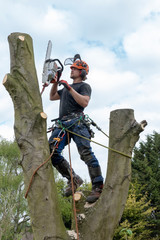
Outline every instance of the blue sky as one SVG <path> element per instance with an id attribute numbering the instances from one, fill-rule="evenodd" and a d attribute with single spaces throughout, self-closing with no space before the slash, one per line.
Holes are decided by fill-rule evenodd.
<path id="1" fill-rule="evenodd" d="M 147 119 L 148 125 L 145 130 L 140 136 L 140 141 L 145 140 L 145 136 L 155 131 L 160 132 L 160 116 L 159 112 L 160 94 L 160 27 L 160 0 L 102 0 L 96 1 L 87 0 L 83 1 L 67 0 L 68 1 L 56 0 L 45 1 L 39 0 L 30 1 L 24 0 L 6 0 L 0 2 L 0 7 L 1 11 L 0 18 L 1 25 L 0 38 L 0 77 L 2 81 L 6 73 L 10 72 L 10 63 L 9 48 L 7 40 L 8 35 L 14 32 L 28 33 L 33 39 L 34 54 L 40 90 L 43 88 L 41 82 L 43 65 L 48 39 L 53 42 L 52 58 L 58 58 L 63 62 L 68 57 L 73 57 L 76 53 L 80 53 L 82 58 L 88 63 L 90 70 L 87 81 L 92 87 L 92 97 L 89 105 L 85 112 L 108 134 L 108 128 L 110 111 L 121 108 L 130 108 L 134 109 L 136 119 L 139 123 L 142 119 Z M 14 113 L 12 101 L 8 93 L 1 83 L 0 92 L 0 114 L 1 118 L 0 123 L 0 136 L 10 140 L 14 138 L 13 126 L 14 122 Z M 52 125 L 50 120 L 58 116 L 58 102 L 50 102 L 49 97 L 50 85 L 45 91 L 42 96 L 44 111 L 48 116 L 48 126 Z M 106 171 L 107 153 L 106 149 L 102 149 L 98 146 L 93 146 L 93 149 L 102 166 L 104 176 Z M 87 177 L 86 166 L 80 161 L 73 143 L 73 164 L 78 172 L 80 163 L 83 177 Z M 100 133 L 96 131 L 96 135 L 95 140 L 108 144 L 108 140 Z M 69 76 L 70 71 L 69 67 L 65 67 L 62 78 L 71 83 Z"/>

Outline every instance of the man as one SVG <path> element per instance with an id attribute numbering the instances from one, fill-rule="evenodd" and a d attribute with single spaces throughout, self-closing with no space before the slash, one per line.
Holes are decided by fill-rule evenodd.
<path id="1" fill-rule="evenodd" d="M 52 82 L 53 84 L 50 93 L 50 100 L 54 101 L 56 100 L 60 100 L 59 116 L 61 127 L 68 128 L 69 130 L 87 138 L 91 137 L 89 130 L 86 124 L 85 124 L 83 111 L 87 106 L 89 102 L 91 94 L 91 89 L 90 85 L 84 82 L 89 71 L 88 65 L 80 59 L 79 60 L 75 60 L 71 66 L 71 71 L 70 78 L 73 79 L 73 83 L 70 86 L 67 81 L 62 80 L 57 82 L 56 76 Z M 73 139 L 76 144 L 80 157 L 85 163 L 87 165 L 92 184 L 92 190 L 91 194 L 87 197 L 86 202 L 92 203 L 96 201 L 99 197 L 102 191 L 103 185 L 103 178 L 101 173 L 101 169 L 99 163 L 94 154 L 90 145 L 90 141 L 80 137 L 74 134 L 69 134 L 70 140 Z M 68 144 L 67 133 L 65 133 L 57 148 L 54 153 L 52 157 L 52 164 L 62 175 L 68 179 L 68 185 L 65 191 L 65 196 L 69 196 L 72 194 L 71 175 L 71 170 L 68 162 L 64 158 L 61 153 L 65 146 Z M 55 138 L 60 134 L 61 128 L 57 125 L 52 132 L 52 134 L 49 140 L 50 145 L 50 149 L 52 150 Z M 73 180 L 74 184 L 74 191 L 84 182 L 72 169 Z M 58 90 L 58 85 L 63 85 L 64 89 Z"/>

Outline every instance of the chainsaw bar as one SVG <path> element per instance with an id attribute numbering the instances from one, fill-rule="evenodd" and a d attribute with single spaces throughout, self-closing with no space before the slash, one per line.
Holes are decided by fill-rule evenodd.
<path id="1" fill-rule="evenodd" d="M 46 53 L 45 60 L 43 68 L 42 79 L 42 83 L 46 86 L 48 86 L 50 83 L 54 78 L 58 71 L 60 74 L 57 76 L 60 76 L 62 72 L 63 70 L 63 66 L 59 59 L 51 59 L 52 44 L 51 40 L 49 40 Z"/>
<path id="2" fill-rule="evenodd" d="M 50 59 L 51 55 L 52 48 L 52 44 L 51 40 L 49 40 L 46 52 L 45 60 L 43 68 L 42 79 L 42 83 L 46 84 L 44 85 L 49 85 L 52 79 L 53 79 L 57 72 L 58 67 L 56 61 L 57 60 L 54 60 Z"/>

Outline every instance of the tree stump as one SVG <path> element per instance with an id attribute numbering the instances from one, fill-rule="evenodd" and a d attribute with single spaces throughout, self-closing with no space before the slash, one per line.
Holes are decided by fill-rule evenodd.
<path id="1" fill-rule="evenodd" d="M 81 215 L 83 214 L 83 218 L 79 224 L 80 239 L 87 240 L 87 239 L 98 240 L 112 240 L 114 235 L 115 228 L 116 228 L 121 218 L 124 209 L 128 194 L 129 186 L 131 178 L 131 161 L 132 151 L 137 141 L 138 141 L 140 132 L 142 132 L 147 124 L 145 120 L 140 123 L 141 124 L 137 123 L 134 117 L 134 111 L 131 109 L 119 109 L 111 112 L 110 117 L 109 145 L 108 164 L 105 184 L 100 199 L 94 204 L 90 207 L 86 205 L 80 209 Z"/>

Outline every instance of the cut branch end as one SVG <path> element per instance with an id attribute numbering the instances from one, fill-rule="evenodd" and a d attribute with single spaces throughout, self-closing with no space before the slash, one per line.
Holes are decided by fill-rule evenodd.
<path id="1" fill-rule="evenodd" d="M 80 200 L 82 196 L 82 192 L 76 192 L 74 195 L 74 199 L 75 201 L 79 201 Z"/>
<path id="2" fill-rule="evenodd" d="M 141 128 L 144 130 L 147 125 L 148 124 L 146 120 L 144 120 L 140 122 Z"/>
<path id="3" fill-rule="evenodd" d="M 26 40 L 25 39 L 25 36 L 19 36 L 18 38 L 22 41 Z"/>
<path id="4" fill-rule="evenodd" d="M 43 112 L 40 113 L 40 114 L 43 119 L 47 119 L 47 114 Z"/>
<path id="5" fill-rule="evenodd" d="M 2 84 L 3 82 L 3 86 L 7 80 L 7 73 L 4 78 Z"/>

